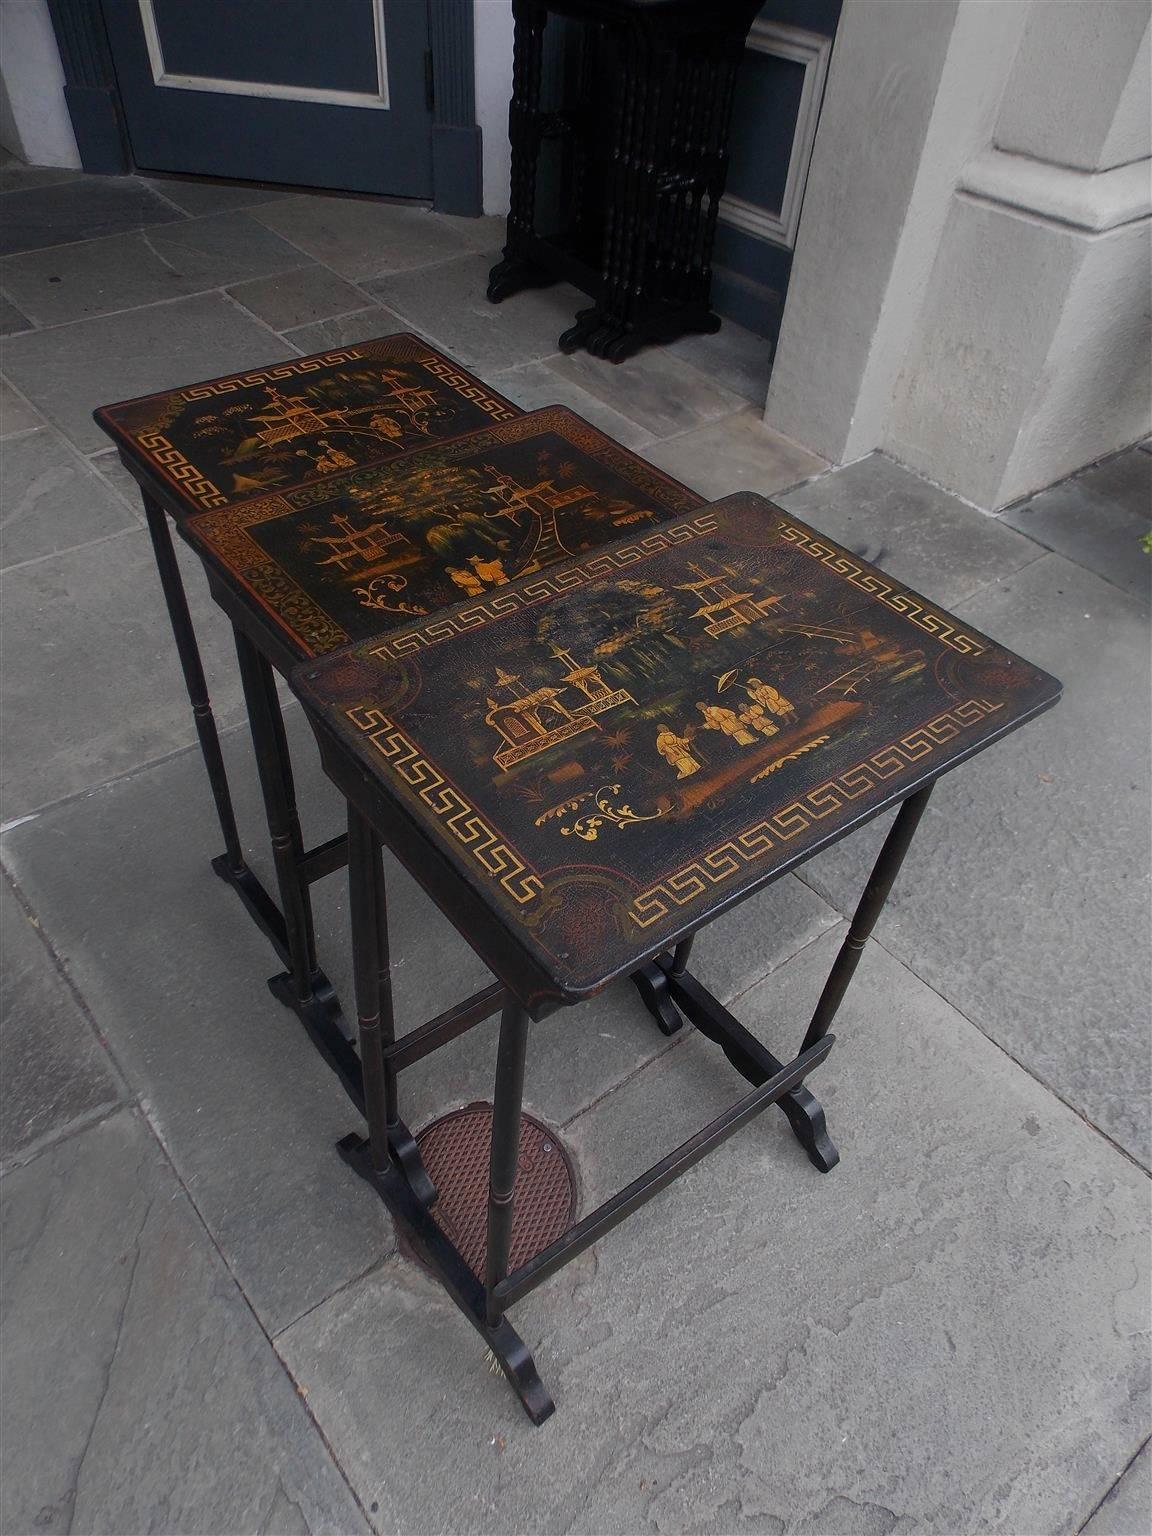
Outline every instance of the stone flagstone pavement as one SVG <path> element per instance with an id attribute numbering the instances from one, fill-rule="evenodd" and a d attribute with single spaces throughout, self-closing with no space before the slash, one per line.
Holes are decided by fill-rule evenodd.
<path id="1" fill-rule="evenodd" d="M 1138 542 L 1148 525 L 1152 454 L 1137 446 L 993 518 L 876 455 L 837 471 L 760 424 L 770 359 L 765 343 L 734 326 L 613 367 L 554 350 L 578 296 L 560 287 L 489 307 L 482 292 L 501 226 L 364 200 L 171 180 L 105 179 L 7 164 L 0 174 L 4 692 L 2 1234 L 0 1533 L 100 1533 L 763 1533 L 768 1536 L 1146 1535 L 1150 1529 L 1149 1398 L 1148 567 Z M 1064 679 L 1063 705 L 941 785 L 850 995 L 820 1088 L 844 1161 L 828 1178 L 812 1171 L 778 1116 L 758 1122 L 520 1307 L 516 1316 L 559 1408 L 540 1431 L 485 1369 L 476 1337 L 399 1251 L 379 1205 L 333 1153 L 356 1115 L 265 985 L 274 957 L 207 867 L 216 845 L 207 793 L 133 486 L 89 418 L 93 405 L 400 329 L 418 329 L 527 408 L 562 401 L 709 496 L 747 487 L 766 493 Z M 738 1095 L 741 1082 L 691 1034 L 666 1042 L 625 987 L 533 1030 L 527 1106 L 563 1131 L 591 1205 Z M 873 827 L 708 929 L 697 946 L 703 976 L 783 1055 L 795 1044 L 882 830 Z M 482 966 L 400 870 L 390 871 L 399 1016 L 415 1023 L 485 979 Z M 227 628 L 185 562 L 252 861 L 269 874 Z M 413 1123 L 490 1091 L 492 1023 L 404 1077 Z M 296 707 L 289 708 L 309 839 L 332 835 L 341 818 Z M 344 893 L 336 878 L 317 888 L 319 943 L 340 987 L 349 987 Z"/>

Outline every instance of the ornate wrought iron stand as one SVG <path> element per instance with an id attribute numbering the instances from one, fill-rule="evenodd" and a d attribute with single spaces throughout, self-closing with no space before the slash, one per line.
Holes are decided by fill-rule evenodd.
<path id="1" fill-rule="evenodd" d="M 595 299 L 558 341 L 562 351 L 586 350 L 617 363 L 647 343 L 669 341 L 687 332 L 715 332 L 721 323 L 710 307 L 711 257 L 719 201 L 727 177 L 727 139 L 736 77 L 746 35 L 759 7 L 758 0 L 512 0 L 516 23 L 513 88 L 508 119 L 512 154 L 511 206 L 503 257 L 489 275 L 488 298 L 495 303 L 520 290 L 566 279 Z M 583 22 L 579 69 L 558 107 L 546 99 L 545 27 L 551 12 Z M 543 227 L 540 163 L 545 144 L 559 139 L 571 153 L 562 203 L 568 213 L 566 226 L 554 233 Z"/>

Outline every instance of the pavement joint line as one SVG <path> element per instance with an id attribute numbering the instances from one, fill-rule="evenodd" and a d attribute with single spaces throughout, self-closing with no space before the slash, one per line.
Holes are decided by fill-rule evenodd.
<path id="1" fill-rule="evenodd" d="M 573 1113 L 567 1120 L 560 1122 L 559 1129 L 566 1132 L 578 1121 L 655 1063 L 661 1060 L 697 1032 L 686 1018 L 680 1030 L 666 1041 L 665 1045 L 604 1089 L 593 1099 Z M 800 955 L 827 934 L 835 931 L 838 925 L 834 923 L 813 937 L 806 940 L 795 950 L 733 997 L 722 1006 L 730 1008 L 755 988 L 782 970 Z"/>
<path id="2" fill-rule="evenodd" d="M 609 1085 L 585 1105 L 580 1108 L 565 1121 L 560 1122 L 558 1129 L 563 1132 L 570 1130 L 581 1118 L 589 1113 L 655 1063 L 663 1059 L 684 1043 L 696 1030 L 685 1020 L 681 1029 L 652 1054 Z"/>
<path id="3" fill-rule="evenodd" d="M 84 787 L 34 808 L 0 827 L 0 836 L 30 821 L 114 787 L 193 752 L 199 752 L 199 743 L 194 739 L 188 743 L 169 752 L 135 765 L 107 779 Z M 233 724 L 223 725 L 217 720 L 218 735 L 222 738 L 248 729 L 247 719 L 241 719 Z M 293 698 L 289 703 L 294 705 L 298 702 Z"/>
<path id="4" fill-rule="evenodd" d="M 24 336 L 48 333 L 66 329 L 73 326 L 169 306 L 215 293 L 224 293 L 225 289 L 220 284 L 184 293 L 118 309 L 103 311 L 95 314 L 78 316 L 72 319 L 34 327 L 18 334 Z M 266 273 L 262 276 L 275 276 L 281 273 Z M 302 269 L 293 267 L 284 271 L 294 271 Z M 30 401 L 36 410 L 41 409 Z M 137 233 L 140 231 L 128 231 L 125 233 Z M 50 247 L 45 249 L 53 250 L 59 247 Z"/>
<path id="5" fill-rule="evenodd" d="M 609 1085 L 597 1096 L 560 1124 L 559 1129 L 566 1132 L 585 1116 L 655 1063 L 663 1059 L 697 1032 L 686 1018 L 680 1030 L 656 1053 L 637 1065 L 622 1077 Z M 751 991 L 792 963 L 797 957 L 826 935 L 836 930 L 837 924 L 833 924 L 802 943 L 799 947 L 722 1006 L 730 1008 Z"/>
<path id="6" fill-rule="evenodd" d="M 1123 1479 L 1132 1468 L 1140 1456 L 1152 1443 L 1152 1436 L 1142 1441 L 1116 1478 L 1082 1523 L 1077 1529 L 1077 1536 L 1084 1531 L 1087 1526 L 1104 1505 Z"/>
<path id="7" fill-rule="evenodd" d="M 833 922 L 816 934 L 806 939 L 794 950 L 733 996 L 723 1005 L 730 1010 L 752 991 L 777 973 L 806 950 L 818 943 L 828 934 L 834 932 L 848 920 L 839 910 L 809 886 L 808 889 L 832 912 L 836 914 L 838 921 Z M 791 871 L 794 876 L 798 871 Z"/>
<path id="8" fill-rule="evenodd" d="M 358 294 L 362 295 L 365 301 L 359 308 L 389 307 L 382 304 L 381 300 L 374 296 L 363 286 L 364 282 L 377 280 L 371 277 L 362 279 L 354 278 L 340 272 L 328 262 L 319 257 L 309 256 L 311 261 L 356 290 Z M 302 329 L 306 326 L 325 323 L 327 320 L 341 318 L 357 312 L 357 310 L 344 311 L 341 316 L 328 316 L 321 320 L 301 322 L 279 333 L 287 340 L 291 331 Z M 304 254 L 303 248 L 298 246 L 284 235 L 278 235 Z M 418 267 L 407 270 L 419 271 L 423 269 Z M 271 226 L 264 225 L 273 232 L 279 234 L 279 231 L 271 230 Z"/>
<path id="9" fill-rule="evenodd" d="M 327 1434 L 309 1404 L 306 1392 L 277 1348 L 275 1337 L 269 1332 L 208 1224 L 189 1187 L 182 1178 L 159 1132 L 142 1104 L 137 1102 L 126 1107 L 136 1113 L 153 1140 L 172 1177 L 187 1199 L 195 1220 L 235 1288 L 239 1297 L 289 1382 L 310 1423 L 328 1454 L 336 1471 L 343 1481 L 370 1531 L 376 1529 L 366 1508 Z"/>
<path id="10" fill-rule="evenodd" d="M 0 575 L 4 576 L 36 566 L 58 557 L 94 548 L 127 535 L 142 532 L 141 524 L 137 523 L 132 527 L 120 529 L 99 537 L 10 564 L 0 567 Z M 113 487 L 109 487 L 113 494 L 129 510 L 123 498 Z M 4 438 L 5 443 L 13 440 Z"/>
<path id="11" fill-rule="evenodd" d="M 1020 1070 L 1070 1111 L 1146 1177 L 1152 1180 L 1152 1170 L 1098 1125 L 1050 1083 L 1033 1071 L 964 1010 L 957 1002 L 950 998 L 916 969 L 915 965 L 899 955 L 880 938 L 873 934 L 869 941 L 881 948 L 899 965 L 935 994 L 951 1009 L 975 1029 Z"/>
<path id="12" fill-rule="evenodd" d="M 278 341 L 283 343 L 288 339 L 275 330 L 263 318 L 251 311 L 230 293 L 227 288 L 221 286 L 216 290 L 223 301 L 240 314 L 251 319 Z M 291 272 L 309 269 L 305 267 L 287 269 Z M 288 342 L 295 352 L 300 353 L 294 343 Z M 286 274 L 267 274 L 267 276 L 288 275 Z"/>
<path id="13" fill-rule="evenodd" d="M 114 1049 L 99 1025 L 86 998 L 76 983 L 35 908 L 11 870 L 4 865 L 3 875 L 24 918 L 35 931 L 49 958 L 52 967 L 107 1057 L 115 1087 L 123 1101 L 111 1107 L 110 1114 L 124 1107 L 125 1103 L 137 1103 L 137 1097 Z M 21 1166 L 33 1161 L 40 1152 L 33 1152 Z M 57 1145 L 56 1140 L 44 1144 L 39 1150 L 47 1150 L 48 1145 Z M 89 1127 L 80 1125 L 77 1132 Z M 108 1118 L 101 1113 L 99 1119 Z"/>
<path id="14" fill-rule="evenodd" d="M 18 1153 L 4 1160 L 0 1167 L 0 1186 L 5 1178 L 30 1166 L 43 1154 L 73 1140 L 107 1120 L 134 1106 L 137 1100 L 128 1098 L 87 1111 L 54 1130 L 46 1133 Z"/>
<path id="15" fill-rule="evenodd" d="M 276 1346 L 274 1337 L 265 1326 L 227 1257 L 210 1228 L 189 1186 L 182 1177 L 160 1133 L 139 1096 L 133 1092 L 114 1051 L 100 1029 L 85 998 L 76 985 L 22 890 L 10 871 L 5 869 L 4 874 L 25 916 L 32 919 L 57 972 L 103 1047 L 114 1069 L 114 1076 L 125 1095 L 125 1101 L 111 1107 L 109 1113 L 90 1123 L 72 1125 L 56 1140 L 44 1145 L 21 1166 L 26 1167 L 39 1155 L 62 1142 L 82 1135 L 115 1114 L 125 1111 L 145 1127 L 173 1179 L 186 1198 L 197 1222 L 279 1365 L 289 1380 L 298 1399 L 370 1530 L 375 1527 L 335 1450 L 313 1412 L 295 1376 Z"/>
<path id="16" fill-rule="evenodd" d="M 398 1242 L 358 1273 L 339 1284 L 269 1335 L 270 1340 L 274 1345 L 296 1326 L 335 1299 L 384 1269 L 395 1260 L 402 1258 Z M 384 1211 L 385 1221 L 395 1235 L 395 1226 L 391 1215 Z"/>
<path id="17" fill-rule="evenodd" d="M 1147 606 L 1148 597 L 1141 598 L 1112 580 L 1108 574 L 1084 563 L 1073 554 L 1046 544 L 1034 535 L 1005 522 L 1004 526 L 1037 546 L 1039 554 L 1012 572 L 1005 579 L 1030 568 L 1040 560 L 1053 555 L 1080 569 L 1109 586 L 1128 600 Z M 1074 474 L 1046 489 L 1055 490 L 1078 476 Z M 1126 453 L 1140 450 L 1134 445 L 1121 452 Z M 993 514 L 997 521 L 1001 521 L 1002 513 Z M 975 593 L 961 600 L 967 603 Z M 986 583 L 977 591 L 983 591 L 990 583 Z M 1013 509 L 1005 507 L 1004 512 Z"/>

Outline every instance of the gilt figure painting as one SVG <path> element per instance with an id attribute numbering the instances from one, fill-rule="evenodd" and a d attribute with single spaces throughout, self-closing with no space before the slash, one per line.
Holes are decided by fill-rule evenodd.
<path id="1" fill-rule="evenodd" d="M 551 407 L 396 460 L 189 519 L 183 529 L 190 542 L 271 618 L 301 654 L 319 654 L 356 637 L 379 633 L 461 601 L 497 592 L 517 576 L 529 574 L 699 505 L 702 498 L 622 448 L 566 408 Z"/>

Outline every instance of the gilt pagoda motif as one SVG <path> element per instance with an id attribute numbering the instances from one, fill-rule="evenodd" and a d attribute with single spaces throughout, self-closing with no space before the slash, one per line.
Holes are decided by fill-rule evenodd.
<path id="1" fill-rule="evenodd" d="M 732 580 L 726 571 L 710 574 L 694 561 L 688 563 L 697 580 L 677 584 L 677 590 L 691 592 L 701 601 L 701 605 L 691 616 L 705 620 L 705 633 L 714 637 L 742 627 L 766 617 L 770 609 L 782 600 L 777 594 L 764 599 L 756 599 L 750 591 L 733 591 Z"/>
<path id="2" fill-rule="evenodd" d="M 568 650 L 553 645 L 552 653 L 568 670 L 564 677 L 564 682 L 574 686 L 586 695 L 586 702 L 580 705 L 573 714 L 598 715 L 620 704 L 636 702 L 630 693 L 622 689 L 613 690 L 604 681 L 599 670 L 592 666 L 579 666 Z"/>
<path id="3" fill-rule="evenodd" d="M 573 554 L 562 541 L 557 520 L 557 511 L 594 495 L 586 485 L 576 485 L 565 489 L 557 486 L 553 480 L 541 479 L 530 485 L 525 485 L 494 465 L 484 465 L 485 473 L 490 474 L 492 488 L 501 505 L 497 515 L 527 512 L 534 522 L 535 533 L 518 574 L 528 574 Z"/>
<path id="4" fill-rule="evenodd" d="M 356 528 L 345 513 L 336 513 L 331 520 L 331 525 L 340 531 L 336 534 L 312 535 L 309 542 L 326 546 L 331 553 L 315 562 L 317 566 L 335 565 L 341 572 L 353 574 L 358 580 L 377 570 L 387 570 L 417 558 L 417 553 L 406 535 L 390 529 L 385 522 L 375 522 L 361 529 Z"/>
<path id="5" fill-rule="evenodd" d="M 501 702 L 489 694 L 485 722 L 499 733 L 505 745 L 494 754 L 494 760 L 503 770 L 590 729 L 599 729 L 598 723 L 587 715 L 569 710 L 559 697 L 566 690 L 545 686 L 530 691 L 524 688 L 519 676 L 508 673 L 498 666 L 492 692 L 506 694 L 506 702 Z"/>
<path id="6" fill-rule="evenodd" d="M 267 446 L 347 426 L 349 412 L 344 409 L 317 410 L 304 395 L 285 395 L 273 386 L 266 386 L 268 403 L 265 409 L 250 418 L 251 422 L 258 425 L 253 436 Z"/>

